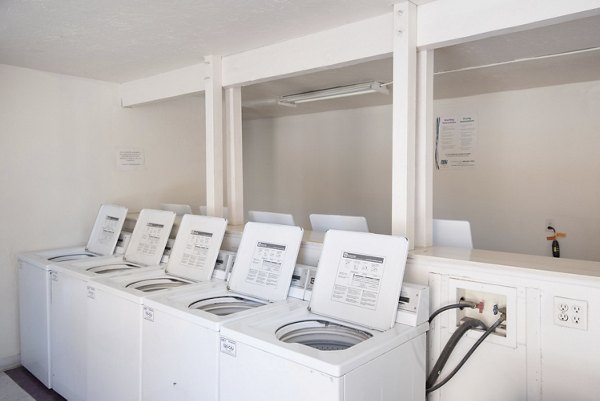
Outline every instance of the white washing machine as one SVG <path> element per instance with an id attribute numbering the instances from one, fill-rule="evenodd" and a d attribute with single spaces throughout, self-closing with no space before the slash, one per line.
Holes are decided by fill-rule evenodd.
<path id="1" fill-rule="evenodd" d="M 171 231 L 175 215 L 173 212 L 146 209 L 141 212 L 124 256 L 99 257 L 92 260 L 58 263 L 50 267 L 51 271 L 51 305 L 50 309 L 51 327 L 51 356 L 53 389 L 69 400 L 86 400 L 86 392 L 87 298 L 95 296 L 93 289 L 88 287 L 88 281 L 95 276 L 117 275 L 134 270 L 138 272 L 163 269 L 158 264 L 161 258 Z"/>
<path id="2" fill-rule="evenodd" d="M 168 292 L 194 283 L 210 281 L 228 222 L 222 218 L 195 215 L 185 215 L 182 219 L 166 270 L 157 270 L 140 273 L 131 273 L 109 278 L 91 279 L 88 285 L 95 295 L 87 300 L 88 333 L 87 340 L 87 400 L 140 400 L 140 355 L 142 312 L 142 301 L 147 295 Z"/>
<path id="3" fill-rule="evenodd" d="M 50 333 L 50 271 L 49 266 L 59 261 L 93 258 L 97 256 L 111 255 L 115 249 L 127 212 L 127 208 L 121 206 L 105 204 L 101 206 L 92 229 L 87 245 L 74 247 L 30 252 L 19 255 L 19 279 L 20 331 L 21 363 L 26 368 L 46 386 L 51 388 Z"/>
<path id="4" fill-rule="evenodd" d="M 415 327 L 396 323 L 400 293 L 407 253 L 407 239 L 374 234 L 329 230 L 326 235 L 310 302 L 295 303 L 266 314 L 225 324 L 221 330 L 221 342 L 229 345 L 220 349 L 219 381 L 220 401 L 291 401 L 324 400 L 330 401 L 425 400 L 425 363 L 427 322 Z"/>
<path id="5" fill-rule="evenodd" d="M 297 282 L 301 290 L 307 282 L 308 269 L 298 269 L 294 275 L 294 268 L 303 233 L 300 227 L 250 222 L 246 224 L 228 285 L 200 286 L 190 286 L 177 292 L 155 297 L 149 297 L 144 300 L 144 318 L 142 326 L 142 401 L 173 400 L 181 401 L 202 400 L 218 400 L 219 330 L 224 323 L 255 315 L 263 311 L 272 311 L 288 303 L 302 301 L 287 297 L 292 279 Z"/>

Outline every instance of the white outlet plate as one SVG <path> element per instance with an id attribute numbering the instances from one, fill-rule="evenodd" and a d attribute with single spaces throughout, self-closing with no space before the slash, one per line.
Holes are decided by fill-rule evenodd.
<path id="1" fill-rule="evenodd" d="M 583 300 L 579 300 L 561 297 L 554 297 L 554 307 L 553 312 L 555 325 L 582 330 L 587 330 L 587 326 L 588 308 L 587 301 Z"/>

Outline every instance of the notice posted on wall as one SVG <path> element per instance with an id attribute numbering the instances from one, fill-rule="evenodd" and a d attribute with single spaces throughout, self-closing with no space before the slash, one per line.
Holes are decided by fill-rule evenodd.
<path id="1" fill-rule="evenodd" d="M 138 169 L 143 169 L 145 166 L 145 155 L 143 149 L 132 148 L 124 149 L 122 148 L 117 150 L 116 158 L 117 162 L 117 169 L 123 171 L 133 170 Z"/>
<path id="2" fill-rule="evenodd" d="M 352 305 L 366 309 L 375 310 L 377 306 L 377 301 L 380 293 L 381 281 L 383 277 L 385 259 L 381 257 L 366 255 L 350 252 L 343 252 L 338 268 L 332 295 L 331 299 L 334 301 Z"/>
<path id="3" fill-rule="evenodd" d="M 477 131 L 475 117 L 469 116 L 460 116 L 456 117 L 437 117 L 436 124 L 435 159 L 436 169 L 440 170 L 455 169 L 467 169 L 476 167 L 476 155 L 475 157 Z"/>
<path id="4" fill-rule="evenodd" d="M 276 288 L 278 286 L 282 271 L 282 265 L 285 258 L 286 246 L 277 244 L 262 242 L 258 242 L 256 245 L 249 270 L 245 281 L 251 283 L 266 287 Z"/>

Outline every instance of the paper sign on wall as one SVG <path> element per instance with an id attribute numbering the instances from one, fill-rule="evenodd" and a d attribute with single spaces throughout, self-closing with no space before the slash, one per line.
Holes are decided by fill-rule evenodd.
<path id="1" fill-rule="evenodd" d="M 456 169 L 473 168 L 476 164 L 475 152 L 476 138 L 476 121 L 474 117 L 468 116 L 460 116 L 458 117 L 437 117 L 436 124 L 435 159 L 436 169 Z"/>
<path id="2" fill-rule="evenodd" d="M 128 170 L 139 169 L 144 168 L 145 164 L 145 155 L 142 149 L 130 149 L 117 149 L 117 168 L 120 170 Z"/>

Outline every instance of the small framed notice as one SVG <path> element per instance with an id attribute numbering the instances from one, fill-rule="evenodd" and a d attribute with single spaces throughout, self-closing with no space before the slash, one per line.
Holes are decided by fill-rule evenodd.
<path id="1" fill-rule="evenodd" d="M 143 149 L 135 148 L 129 148 L 125 149 L 121 148 L 122 149 L 117 149 L 116 160 L 117 158 L 117 169 L 123 171 L 139 169 L 143 169 L 145 166 L 145 155 Z"/>

